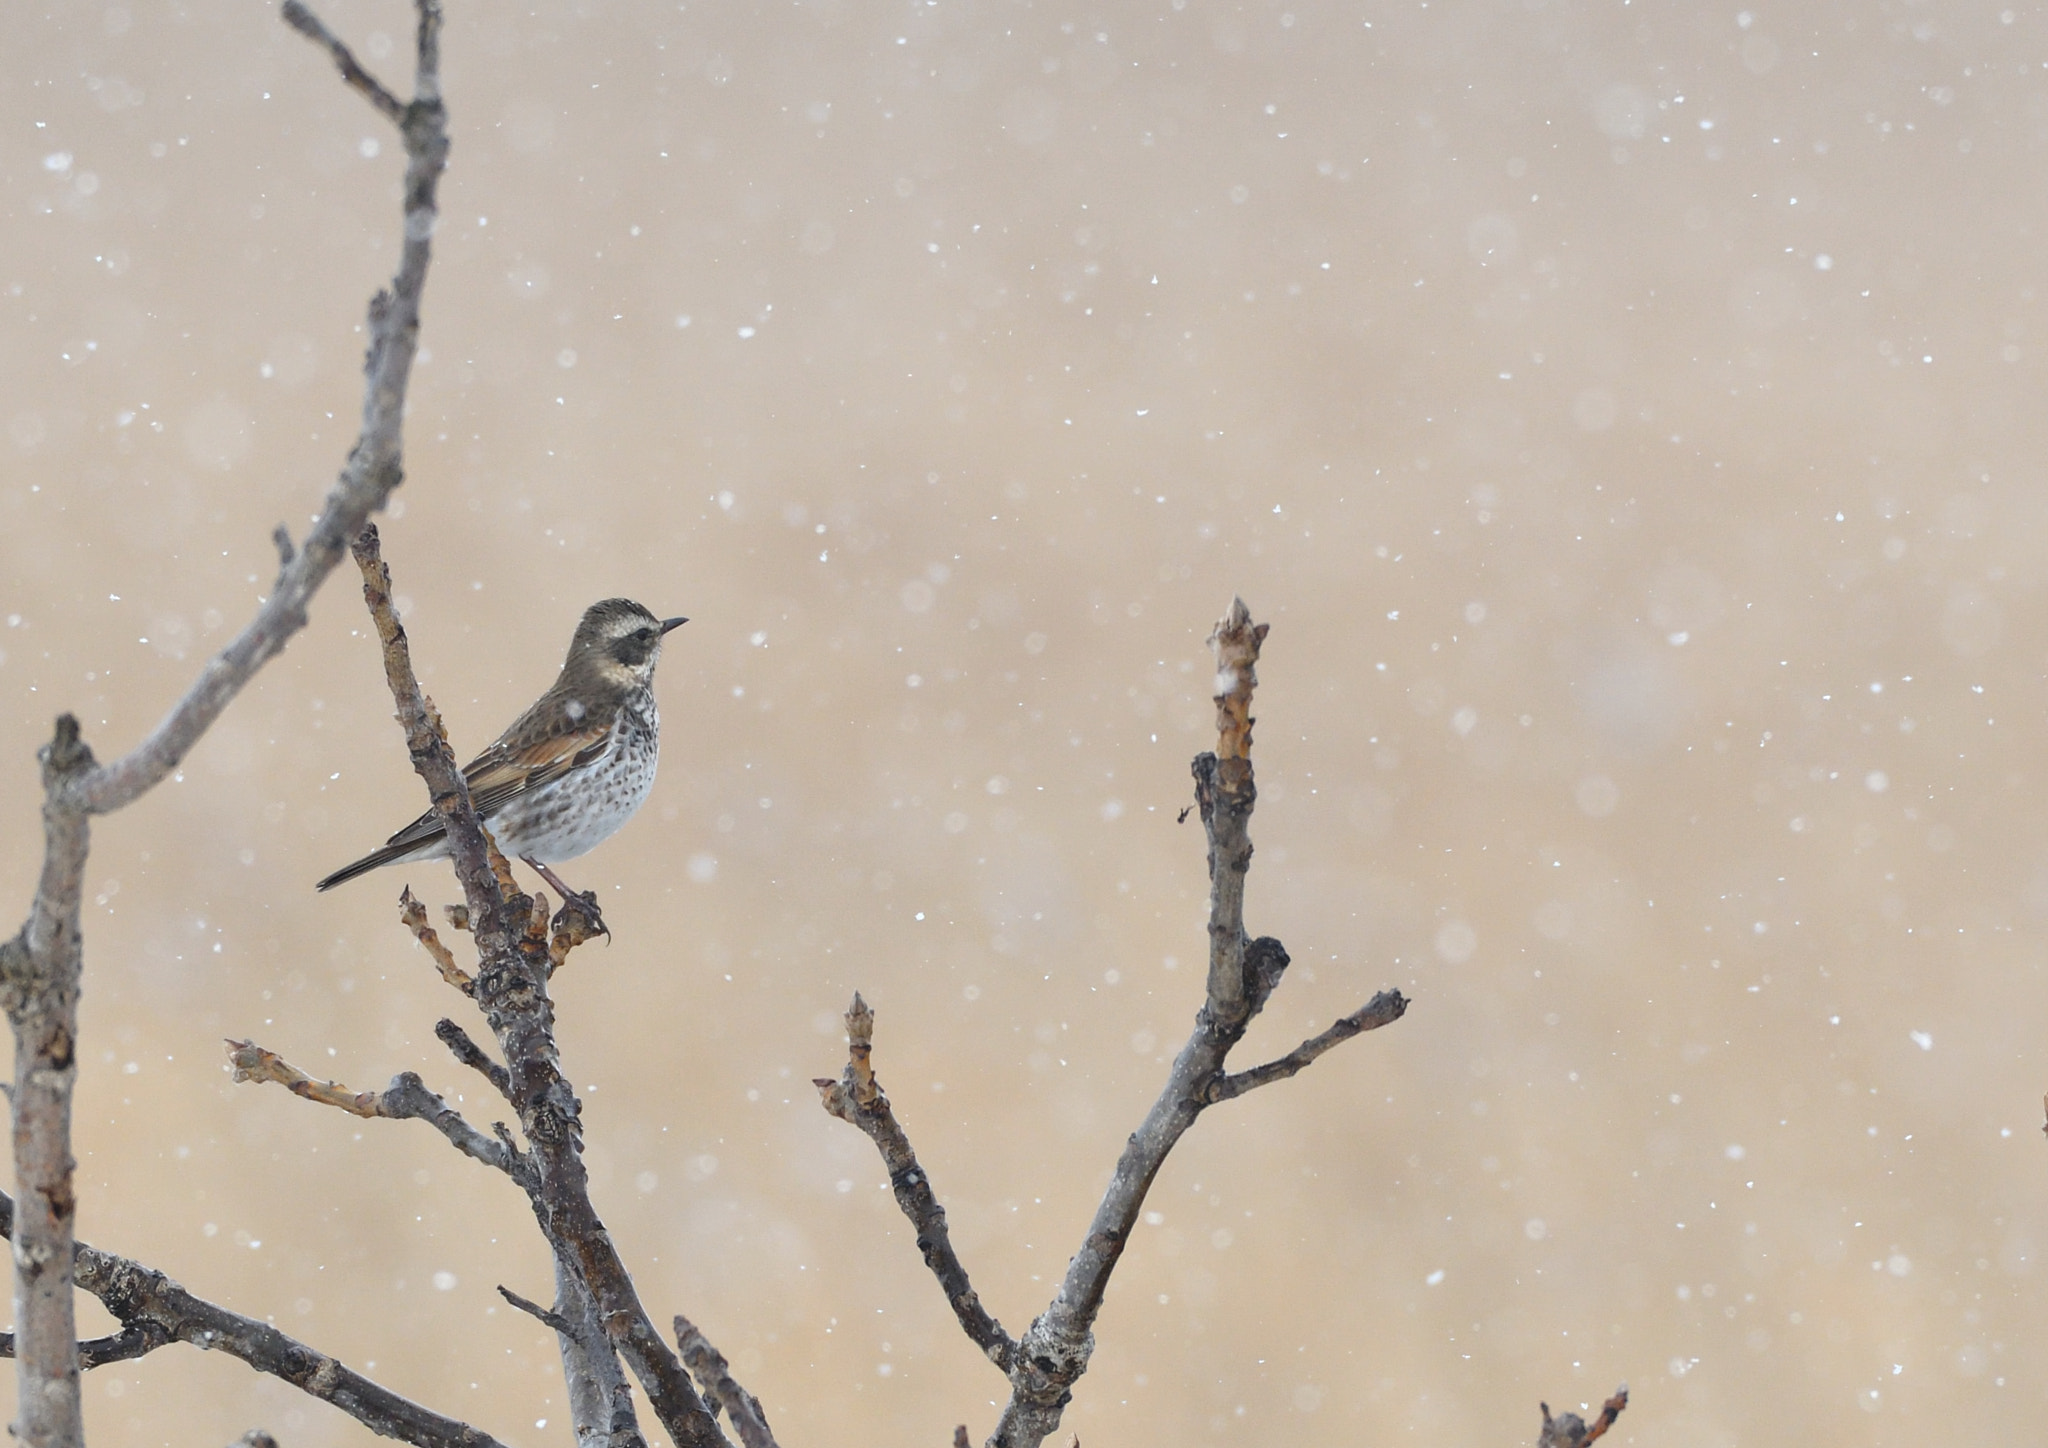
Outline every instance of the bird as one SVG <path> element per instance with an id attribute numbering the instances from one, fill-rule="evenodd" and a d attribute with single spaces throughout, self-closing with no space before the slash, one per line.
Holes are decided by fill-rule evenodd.
<path id="1" fill-rule="evenodd" d="M 522 860 L 568 899 L 577 895 L 549 867 L 584 854 L 619 830 L 647 799 L 657 772 L 660 721 L 652 684 L 664 636 L 689 620 L 681 617 L 661 619 L 636 601 L 616 597 L 593 604 L 582 614 L 557 680 L 463 771 L 474 807 L 504 855 Z M 382 866 L 443 858 L 450 852 L 441 815 L 431 810 L 391 836 L 386 844 L 316 882 L 323 892 Z"/>

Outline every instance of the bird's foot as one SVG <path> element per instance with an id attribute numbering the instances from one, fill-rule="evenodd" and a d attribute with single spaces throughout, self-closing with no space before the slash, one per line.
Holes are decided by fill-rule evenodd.
<path id="1" fill-rule="evenodd" d="M 563 953 L 597 936 L 602 936 L 610 943 L 611 933 L 603 920 L 595 891 L 566 893 L 563 903 L 553 916 L 551 925 L 554 947 Z"/>
<path id="2" fill-rule="evenodd" d="M 550 924 L 557 940 L 561 939 L 566 929 L 573 937 L 568 942 L 567 949 L 602 934 L 610 944 L 611 933 L 604 923 L 596 891 L 575 891 L 550 868 L 531 856 L 522 856 L 523 861 L 561 894 L 563 903 Z"/>

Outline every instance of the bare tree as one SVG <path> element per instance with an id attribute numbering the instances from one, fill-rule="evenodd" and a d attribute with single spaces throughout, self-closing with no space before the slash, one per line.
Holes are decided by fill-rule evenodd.
<path id="1" fill-rule="evenodd" d="M 494 1052 L 449 1017 L 435 1031 L 457 1063 L 481 1075 L 511 1117 L 484 1130 L 411 1071 L 372 1092 L 315 1079 L 254 1040 L 227 1043 L 236 1080 L 279 1085 L 310 1103 L 362 1117 L 426 1121 L 460 1153 L 504 1175 L 524 1196 L 554 1260 L 553 1303 L 544 1306 L 502 1286 L 501 1295 L 557 1335 L 578 1448 L 644 1446 L 632 1383 L 663 1434 L 679 1448 L 775 1448 L 767 1413 L 700 1329 L 673 1314 L 673 1343 L 656 1326 L 592 1200 L 581 1156 L 584 1110 L 560 1064 L 550 978 L 602 925 L 590 900 L 525 894 L 482 826 L 436 710 L 420 689 L 372 517 L 402 480 L 402 420 L 448 138 L 439 88 L 439 0 L 417 0 L 414 97 L 401 102 L 298 0 L 285 0 L 284 20 L 328 51 L 345 81 L 400 130 L 407 152 L 401 264 L 392 284 L 370 303 L 363 425 L 340 476 L 303 544 L 278 527 L 279 575 L 268 599 L 147 738 L 115 763 L 99 765 L 67 714 L 42 752 L 46 860 L 22 931 L 0 947 L 0 997 L 15 1031 L 14 1143 L 19 1202 L 0 1196 L 0 1230 L 15 1243 L 17 1332 L 0 1343 L 17 1361 L 20 1439 L 41 1448 L 81 1445 L 80 1372 L 183 1342 L 226 1353 L 344 1411 L 374 1432 L 432 1448 L 490 1448 L 489 1433 L 411 1402 L 270 1325 L 206 1301 L 146 1265 L 76 1242 L 70 1123 L 83 958 L 79 910 L 90 818 L 129 804 L 168 775 L 249 679 L 305 622 L 307 601 L 348 550 L 355 557 L 409 754 L 445 827 L 465 902 L 449 918 L 473 938 L 475 965 L 463 965 L 408 889 L 399 899 L 399 920 L 426 951 L 444 982 L 483 1016 Z M 857 993 L 846 1015 L 849 1056 L 840 1077 L 817 1080 L 823 1106 L 872 1138 L 926 1263 L 967 1336 L 1007 1378 L 1011 1394 L 987 1440 L 992 1448 L 1034 1448 L 1054 1433 L 1094 1350 L 1093 1325 L 1151 1186 L 1176 1143 L 1208 1108 L 1292 1077 L 1342 1042 L 1402 1018 L 1409 1001 L 1389 989 L 1280 1057 L 1232 1072 L 1228 1058 L 1282 983 L 1290 957 L 1278 939 L 1246 933 L 1244 910 L 1256 792 L 1251 711 L 1266 627 L 1237 599 L 1215 629 L 1217 746 L 1193 760 L 1194 795 L 1208 844 L 1210 944 L 1205 992 L 1157 1099 L 1131 1135 L 1052 1301 L 1015 1337 L 984 1307 L 949 1236 L 945 1212 L 873 1068 L 874 1013 Z M 1602 1436 L 1626 1403 L 1625 1391 L 1609 1401 L 1594 1426 L 1544 1410 L 1544 1444 L 1581 1444 Z M 121 1324 L 114 1335 L 77 1342 L 73 1288 L 90 1291 Z"/>

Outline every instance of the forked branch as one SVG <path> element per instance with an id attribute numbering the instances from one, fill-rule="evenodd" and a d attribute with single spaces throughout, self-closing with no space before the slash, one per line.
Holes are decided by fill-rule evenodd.
<path id="1" fill-rule="evenodd" d="M 1408 1004 L 1399 991 L 1385 991 L 1287 1055 L 1233 1076 L 1225 1071 L 1227 1056 L 1278 987 L 1290 962 L 1284 945 L 1268 936 L 1250 940 L 1243 927 L 1244 886 L 1253 853 L 1247 826 L 1258 796 L 1251 754 L 1256 667 L 1268 626 L 1254 623 L 1242 599 L 1235 599 L 1209 640 L 1216 659 L 1217 749 L 1193 760 L 1196 796 L 1208 841 L 1210 882 L 1209 965 L 1204 1003 L 1155 1103 L 1129 1138 L 1079 1248 L 1049 1305 L 1014 1343 L 980 1304 L 946 1234 L 944 1216 L 871 1067 L 874 1015 L 857 994 L 847 1016 L 849 1060 L 840 1078 L 816 1081 L 825 1109 L 864 1130 L 881 1151 L 899 1205 L 916 1229 L 918 1244 L 967 1335 L 1010 1378 L 1011 1396 L 989 1441 L 990 1448 L 1035 1448 L 1056 1430 L 1074 1385 L 1085 1372 L 1094 1346 L 1092 1327 L 1148 1191 L 1174 1145 L 1206 1108 L 1293 1075 L 1343 1041 L 1400 1018 Z"/>

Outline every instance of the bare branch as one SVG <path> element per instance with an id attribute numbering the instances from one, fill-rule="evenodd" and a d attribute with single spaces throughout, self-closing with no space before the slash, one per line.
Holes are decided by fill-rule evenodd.
<path id="1" fill-rule="evenodd" d="M 439 0 L 416 0 L 419 20 L 415 98 L 399 115 L 407 153 L 401 259 L 390 289 L 377 295 L 370 307 L 362 426 L 348 459 L 295 560 L 281 571 L 276 587 L 244 631 L 208 663 L 189 690 L 141 743 L 120 759 L 67 780 L 53 802 L 70 811 L 106 814 L 127 804 L 168 775 L 255 673 L 306 623 L 306 606 L 370 517 L 402 481 L 402 426 L 405 400 L 417 344 L 420 307 L 438 215 L 437 188 L 450 149 L 439 85 Z M 287 7 L 311 19 L 301 5 Z"/>
<path id="2" fill-rule="evenodd" d="M 1197 760 L 1197 800 L 1210 842 L 1209 870 L 1211 881 L 1209 1001 L 1222 1026 L 1235 1026 L 1249 1015 L 1243 971 L 1245 937 L 1242 922 L 1244 882 L 1252 854 L 1247 828 L 1257 798 L 1251 759 L 1252 731 L 1251 701 L 1256 684 L 1256 663 L 1269 626 L 1253 624 L 1243 599 L 1234 597 L 1229 610 L 1213 631 L 1208 643 L 1215 655 L 1218 746 L 1206 772 Z"/>
<path id="3" fill-rule="evenodd" d="M 1591 1426 L 1587 1425 L 1576 1413 L 1567 1412 L 1553 1419 L 1547 1403 L 1539 1404 L 1544 1418 L 1536 1448 L 1582 1448 L 1605 1435 L 1628 1404 L 1628 1388 L 1624 1383 L 1603 1405 L 1602 1411 Z"/>
<path id="4" fill-rule="evenodd" d="M 179 1341 L 234 1357 L 260 1372 L 275 1376 L 338 1408 L 374 1432 L 425 1448 L 502 1448 L 497 1439 L 469 1425 L 425 1409 L 269 1325 L 197 1298 L 159 1271 L 82 1243 L 76 1245 L 73 1280 L 93 1295 L 124 1325 L 123 1333 L 97 1343 L 111 1344 L 131 1337 L 155 1347 Z M 0 1192 L 0 1237 L 15 1237 L 15 1201 Z"/>
<path id="5" fill-rule="evenodd" d="M 79 1367 L 83 1372 L 113 1363 L 138 1359 L 166 1343 L 170 1340 L 139 1325 L 105 1337 L 81 1341 L 77 1345 Z M 0 1332 L 0 1358 L 16 1357 L 15 1336 L 12 1332 Z"/>
<path id="6" fill-rule="evenodd" d="M 405 106 L 361 65 L 347 45 L 330 31 L 300 0 L 285 0 L 281 13 L 285 22 L 328 50 L 345 82 L 364 96 L 378 111 L 395 124 L 403 125 Z"/>
<path id="7" fill-rule="evenodd" d="M 1230 1100 L 1249 1091 L 1291 1077 L 1336 1046 L 1356 1036 L 1398 1020 L 1405 1012 L 1409 1001 L 1396 989 L 1381 992 L 1357 1011 L 1342 1018 L 1283 1057 L 1240 1073 L 1220 1077 L 1212 1081 L 1204 1095 L 1208 1105 Z"/>
<path id="8" fill-rule="evenodd" d="M 80 910 L 90 831 L 87 815 L 59 804 L 61 793 L 96 766 L 74 716 L 59 717 L 53 738 L 39 753 L 44 789 L 44 860 L 28 922 L 0 956 L 0 999 L 14 1032 L 15 1070 L 11 1099 L 15 1178 L 24 1200 L 14 1256 L 19 1414 L 13 1431 L 34 1448 L 66 1448 L 84 1441 L 72 1276 L 77 1205 L 71 1144 L 71 1106 L 77 1075 L 78 1004 L 83 961 Z"/>
<path id="9" fill-rule="evenodd" d="M 436 709 L 420 690 L 411 662 L 409 641 L 392 603 L 390 573 L 382 558 L 378 529 L 366 525 L 353 540 L 352 552 L 363 578 L 364 597 L 380 640 L 388 686 L 392 691 L 414 767 L 428 785 L 434 810 L 442 816 L 452 859 L 465 888 L 472 931 L 477 935 L 480 954 L 487 957 L 512 947 L 515 917 L 507 912 L 505 891 L 510 888 L 509 866 L 501 875 L 492 866 L 503 859 L 487 839 Z"/>
<path id="10" fill-rule="evenodd" d="M 444 1018 L 436 1023 L 435 1034 L 448 1048 L 458 1062 L 483 1074 L 493 1087 L 509 1099 L 510 1091 L 510 1078 L 506 1068 L 490 1058 L 459 1025 L 448 1019 Z"/>
<path id="11" fill-rule="evenodd" d="M 1399 1016 L 1407 1005 L 1397 992 L 1384 993 L 1359 1013 L 1281 1059 L 1233 1078 L 1224 1073 L 1227 1057 L 1279 984 L 1290 961 L 1283 945 L 1270 937 L 1248 940 L 1243 925 L 1244 882 L 1253 853 L 1247 825 L 1257 799 L 1251 752 L 1256 665 L 1268 626 L 1254 623 L 1242 599 L 1235 599 L 1209 640 L 1216 656 L 1217 750 L 1193 761 L 1197 800 L 1209 845 L 1211 951 L 1205 998 L 1188 1040 L 1176 1055 L 1163 1089 L 1119 1157 L 1087 1232 L 1052 1300 L 1018 1341 L 1007 1368 L 1012 1391 L 990 1442 L 992 1448 L 1035 1448 L 1056 1430 L 1074 1383 L 1085 1373 L 1094 1345 L 1092 1327 L 1147 1193 L 1173 1146 L 1209 1104 L 1294 1073 L 1345 1038 Z M 848 1091 L 857 1076 L 849 1066 Z"/>
<path id="12" fill-rule="evenodd" d="M 624 1370 L 599 1319 L 591 1294 L 559 1248 L 555 1255 L 556 1316 L 569 1325 L 569 1332 L 556 1334 L 563 1365 L 572 1427 L 578 1444 L 596 1448 L 644 1448 Z"/>
<path id="13" fill-rule="evenodd" d="M 778 1448 L 759 1401 L 731 1376 L 727 1361 L 696 1326 L 680 1315 L 676 1315 L 673 1324 L 681 1355 L 707 1399 L 723 1409 L 739 1436 L 743 1448 Z"/>
<path id="14" fill-rule="evenodd" d="M 362 1118 L 415 1119 L 427 1121 L 464 1154 L 520 1180 L 523 1162 L 509 1153 L 506 1145 L 472 1126 L 438 1094 L 426 1088 L 418 1074 L 405 1071 L 394 1077 L 384 1092 L 351 1092 L 336 1083 L 316 1080 L 272 1052 L 249 1041 L 227 1041 L 235 1081 L 279 1084 L 308 1101 L 337 1108 Z"/>
<path id="15" fill-rule="evenodd" d="M 441 940 L 429 921 L 426 909 L 406 886 L 400 896 L 400 918 L 431 957 L 444 981 L 468 996 L 474 996 L 474 980 L 458 966 L 451 951 Z"/>
<path id="16" fill-rule="evenodd" d="M 615 1246 L 591 1202 L 580 1150 L 580 1104 L 558 1068 L 547 979 L 553 968 L 544 914 L 533 929 L 533 901 L 519 891 L 507 865 L 482 828 L 439 719 L 420 689 L 405 635 L 391 603 L 389 573 L 381 557 L 375 528 L 365 528 L 353 548 L 364 579 L 364 595 L 383 646 L 385 670 L 412 760 L 446 826 L 452 858 L 464 890 L 481 963 L 474 977 L 476 1002 L 489 1021 L 506 1065 L 511 1102 L 529 1144 L 536 1177 L 534 1207 L 545 1237 L 588 1291 L 610 1343 L 640 1382 L 657 1419 L 679 1448 L 729 1448 L 678 1357 L 654 1327 Z"/>
<path id="17" fill-rule="evenodd" d="M 560 1334 L 568 1335 L 574 1332 L 567 1319 L 550 1309 L 545 1308 L 499 1284 L 497 1291 L 510 1305 L 540 1321 L 543 1325 Z"/>
<path id="18" fill-rule="evenodd" d="M 816 1079 L 824 1109 L 868 1134 L 882 1156 L 896 1202 L 915 1230 L 917 1245 L 966 1335 L 1007 1375 L 1013 1366 L 1017 1345 L 997 1319 L 983 1306 L 950 1240 L 947 1218 L 870 1065 L 875 1014 L 857 992 L 845 1016 L 850 1060 L 840 1080 Z"/>

